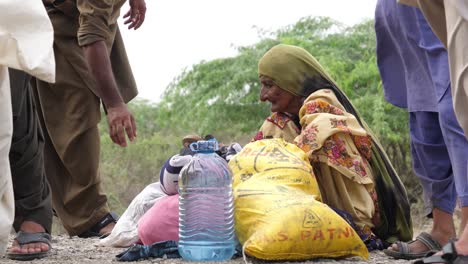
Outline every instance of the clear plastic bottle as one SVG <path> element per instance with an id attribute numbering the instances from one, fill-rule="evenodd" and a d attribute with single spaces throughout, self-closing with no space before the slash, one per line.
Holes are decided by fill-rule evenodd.
<path id="1" fill-rule="evenodd" d="M 179 178 L 179 241 L 178 250 L 183 259 L 194 261 L 219 261 L 231 259 L 235 251 L 234 215 L 232 188 L 232 173 L 226 161 L 214 152 L 219 148 L 216 139 L 207 141 L 199 141 L 191 144 L 191 149 L 196 152 L 191 162 L 182 169 Z"/>

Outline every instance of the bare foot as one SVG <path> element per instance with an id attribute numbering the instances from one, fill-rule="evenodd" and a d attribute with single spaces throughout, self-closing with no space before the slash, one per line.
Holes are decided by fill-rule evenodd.
<path id="1" fill-rule="evenodd" d="M 45 252 L 49 250 L 49 245 L 45 243 L 31 243 L 20 246 L 16 240 L 16 238 L 8 250 L 9 253 L 18 253 L 23 254 L 34 253 Z M 34 222 L 30 221 L 24 221 L 20 227 L 20 231 L 22 231 L 26 233 L 34 233 L 45 232 L 45 229 L 40 225 Z"/>

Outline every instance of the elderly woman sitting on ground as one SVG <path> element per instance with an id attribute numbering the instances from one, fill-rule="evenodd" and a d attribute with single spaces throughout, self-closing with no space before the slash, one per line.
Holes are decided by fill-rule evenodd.
<path id="1" fill-rule="evenodd" d="M 280 44 L 269 50 L 259 61 L 258 69 L 261 85 L 260 100 L 270 102 L 272 115 L 268 117 L 253 140 L 268 138 L 281 138 L 298 146 L 306 152 L 316 175 L 323 201 L 331 207 L 349 213 L 357 227 L 358 231 L 365 241 L 375 238 L 374 233 L 387 244 L 399 240 L 406 241 L 412 239 L 412 230 L 409 204 L 404 187 L 379 143 L 346 96 L 313 56 L 303 49 L 295 46 Z"/>

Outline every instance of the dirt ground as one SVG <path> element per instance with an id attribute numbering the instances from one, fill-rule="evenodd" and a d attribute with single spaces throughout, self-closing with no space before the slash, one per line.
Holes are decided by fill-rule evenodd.
<path id="1" fill-rule="evenodd" d="M 83 239 L 75 237 L 71 238 L 65 235 L 58 235 L 53 237 L 53 247 L 51 256 L 46 258 L 29 262 L 9 260 L 5 258 L 0 258 L 0 263 L 10 264 L 15 263 L 36 263 L 59 264 L 76 264 L 87 263 L 94 264 L 117 263 L 138 263 L 142 264 L 149 263 L 174 264 L 181 264 L 186 262 L 180 259 L 153 259 L 135 262 L 120 262 L 115 260 L 115 255 L 123 251 L 125 249 L 104 247 L 97 246 L 98 239 Z M 328 263 L 332 262 L 339 263 L 350 263 L 354 264 L 361 263 L 376 263 L 387 264 L 410 263 L 410 262 L 402 260 L 396 260 L 386 257 L 383 252 L 371 252 L 369 260 L 366 261 L 359 258 L 351 258 L 340 260 L 323 259 L 315 261 L 299 262 L 294 262 L 295 264 L 306 263 Z M 242 258 L 239 258 L 223 263 L 228 264 L 245 264 L 244 260 Z M 266 263 L 250 259 L 247 261 L 252 264 L 259 263 Z"/>

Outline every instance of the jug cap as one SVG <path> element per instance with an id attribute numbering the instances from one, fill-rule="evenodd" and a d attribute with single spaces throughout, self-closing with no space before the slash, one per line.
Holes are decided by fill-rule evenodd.
<path id="1" fill-rule="evenodd" d="M 193 152 L 200 153 L 213 153 L 218 150 L 219 150 L 219 146 L 217 140 L 214 138 L 207 140 L 200 140 L 196 142 L 194 142 L 190 144 L 190 148 Z"/>

